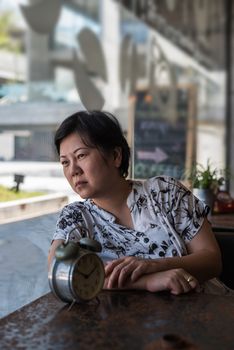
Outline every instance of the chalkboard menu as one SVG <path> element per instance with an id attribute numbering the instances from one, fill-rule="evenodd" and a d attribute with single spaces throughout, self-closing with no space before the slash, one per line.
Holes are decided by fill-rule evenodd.
<path id="1" fill-rule="evenodd" d="M 186 170 L 192 162 L 195 156 L 195 147 L 194 116 L 192 112 L 191 103 L 194 102 L 194 96 L 188 88 L 177 88 L 176 93 L 174 111 L 177 117 L 173 119 L 168 119 L 168 109 L 159 107 L 156 99 L 151 97 L 147 90 L 141 91 L 137 93 L 136 97 L 134 119 L 134 138 L 132 147 L 134 156 L 133 163 L 132 176 L 137 179 L 143 179 L 158 175 L 169 175 L 178 179 L 182 178 Z"/>

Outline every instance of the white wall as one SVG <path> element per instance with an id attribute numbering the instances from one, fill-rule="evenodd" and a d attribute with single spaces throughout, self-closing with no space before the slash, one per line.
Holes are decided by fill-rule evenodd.
<path id="1" fill-rule="evenodd" d="M 14 135 L 11 133 L 1 133 L 0 136 L 0 158 L 2 158 L 4 160 L 12 160 L 12 159 L 14 156 Z"/>
<path id="2" fill-rule="evenodd" d="M 221 169 L 225 168 L 225 126 L 221 123 L 216 125 L 206 124 L 200 124 L 197 129 L 197 161 L 202 164 L 206 165 L 208 158 L 212 165 L 217 168 Z"/>

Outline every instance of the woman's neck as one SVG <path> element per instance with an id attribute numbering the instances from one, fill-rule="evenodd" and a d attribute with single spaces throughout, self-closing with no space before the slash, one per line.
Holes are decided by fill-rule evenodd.
<path id="1" fill-rule="evenodd" d="M 117 223 L 126 227 L 133 229 L 134 227 L 131 216 L 130 210 L 127 205 L 127 199 L 132 189 L 132 182 L 124 179 L 108 194 L 107 198 L 103 198 L 93 199 L 93 201 L 96 205 L 115 216 L 116 220 L 116 224 Z"/>
<path id="2" fill-rule="evenodd" d="M 132 182 L 127 180 L 123 178 L 115 184 L 108 193 L 105 197 L 94 198 L 92 199 L 95 204 L 105 210 L 111 212 L 114 210 L 117 210 L 121 208 L 126 205 L 126 201 L 130 193 L 132 188 Z"/>

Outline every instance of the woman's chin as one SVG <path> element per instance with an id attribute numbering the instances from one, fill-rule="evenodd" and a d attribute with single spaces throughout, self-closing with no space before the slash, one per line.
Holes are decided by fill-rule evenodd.
<path id="1" fill-rule="evenodd" d="M 86 199 L 91 198 L 90 193 L 87 191 L 81 191 L 79 190 L 78 192 L 77 188 L 75 191 L 81 198 L 85 200 Z"/>

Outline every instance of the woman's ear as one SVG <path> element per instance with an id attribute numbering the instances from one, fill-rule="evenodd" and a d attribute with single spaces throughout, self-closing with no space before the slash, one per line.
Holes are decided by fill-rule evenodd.
<path id="1" fill-rule="evenodd" d="M 122 151 L 121 147 L 116 147 L 114 150 L 113 155 L 114 153 L 114 162 L 116 167 L 119 168 L 121 164 L 122 160 Z"/>

